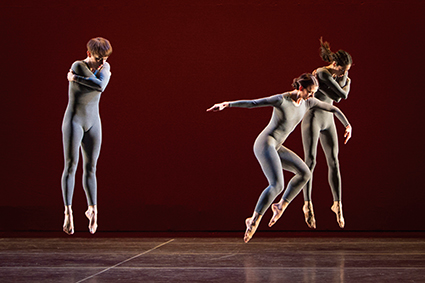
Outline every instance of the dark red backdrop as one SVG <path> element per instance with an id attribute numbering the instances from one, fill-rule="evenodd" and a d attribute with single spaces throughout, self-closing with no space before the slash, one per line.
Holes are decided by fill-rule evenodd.
<path id="1" fill-rule="evenodd" d="M 424 153 L 422 131 L 424 96 L 422 88 L 425 44 L 423 39 L 425 2 L 419 0 L 389 1 L 332 0 L 272 1 L 237 0 L 221 1 L 52 1 L 16 1 L 1 4 L 0 17 L 2 67 L 0 71 L 2 150 L 0 213 L 0 231 L 19 231 L 24 230 L 61 231 L 63 213 L 60 179 L 63 167 L 61 132 L 61 121 L 67 102 L 67 72 L 73 61 L 85 58 L 85 44 L 93 36 L 103 36 L 111 41 L 115 51 L 109 60 L 113 76 L 100 102 L 103 127 L 103 145 L 98 166 L 99 231 L 244 231 L 244 219 L 251 214 L 259 194 L 267 185 L 251 149 L 254 139 L 270 119 L 271 109 L 233 109 L 219 113 L 205 113 L 206 109 L 216 102 L 246 98 L 252 99 L 289 90 L 292 79 L 302 73 L 324 65 L 318 54 L 320 36 L 329 41 L 334 50 L 343 49 L 351 53 L 355 63 L 350 72 L 352 83 L 349 99 L 338 104 L 348 117 L 354 128 L 352 141 L 340 148 L 346 230 L 362 231 L 391 230 L 423 230 L 422 207 L 425 193 L 422 181 Z M 332 200 L 327 181 L 327 168 L 321 152 L 314 178 L 314 201 L 319 230 L 339 230 L 330 208 Z M 273 230 L 308 230 L 303 220 L 301 195 L 293 202 Z M 74 200 L 74 211 L 77 231 L 86 230 L 85 202 L 79 169 Z M 298 128 L 285 144 L 303 157 L 300 132 Z M 261 229 L 270 230 L 263 221 Z M 340 138 L 344 131 L 339 123 Z M 272 216 L 269 210 L 264 218 Z"/>

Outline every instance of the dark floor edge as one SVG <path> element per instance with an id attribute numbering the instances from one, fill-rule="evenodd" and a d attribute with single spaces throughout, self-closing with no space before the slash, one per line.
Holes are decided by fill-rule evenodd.
<path id="1" fill-rule="evenodd" d="M 76 231 L 74 235 L 71 236 L 59 231 L 0 231 L 0 238 L 140 238 L 167 237 L 167 238 L 192 237 L 243 237 L 244 231 L 142 231 L 100 231 L 93 235 L 86 231 Z M 260 231 L 256 233 L 255 237 L 283 237 L 315 237 L 319 238 L 324 237 L 336 237 L 340 238 L 357 237 L 369 237 L 386 238 L 390 237 L 411 238 L 425 238 L 425 231 L 353 231 L 346 230 L 342 231 Z"/>

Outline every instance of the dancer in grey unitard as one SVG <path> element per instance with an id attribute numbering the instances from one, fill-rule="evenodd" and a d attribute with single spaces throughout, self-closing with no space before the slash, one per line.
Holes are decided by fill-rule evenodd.
<path id="1" fill-rule="evenodd" d="M 286 139 L 302 119 L 307 110 L 316 108 L 334 113 L 347 129 L 346 135 L 348 140 L 351 134 L 351 126 L 342 112 L 336 107 L 330 104 L 322 102 L 315 98 L 311 97 L 317 89 L 317 80 L 310 74 L 303 74 L 302 76 L 294 80 L 294 91 L 254 100 L 243 100 L 223 103 L 215 105 L 207 110 L 212 111 L 222 110 L 227 107 L 239 107 L 248 108 L 270 106 L 274 107 L 270 122 L 257 138 L 254 144 L 254 152 L 269 183 L 269 185 L 261 194 L 255 208 L 253 217 L 246 220 L 247 230 L 245 237 L 245 242 L 249 241 L 254 233 L 253 228 L 258 226 L 260 218 L 271 204 L 278 194 L 284 190 L 283 169 L 292 172 L 295 174 L 289 182 L 285 191 L 282 197 L 282 203 L 276 205 L 281 211 L 279 216 L 273 217 L 270 226 L 274 224 L 283 212 L 282 204 L 286 207 L 292 201 L 309 179 L 311 174 L 309 169 L 300 157 L 290 150 L 282 145 Z"/>
<path id="2" fill-rule="evenodd" d="M 62 181 L 63 196 L 65 205 L 72 205 L 75 177 L 79 156 L 79 150 L 81 145 L 84 161 L 83 184 L 87 199 L 88 205 L 95 205 L 97 200 L 96 183 L 96 178 L 95 173 L 97 160 L 100 154 L 101 140 L 101 122 L 99 112 L 99 103 L 101 95 L 108 83 L 110 78 L 110 65 L 106 62 L 101 71 L 97 70 L 93 74 L 84 61 L 78 61 L 73 64 L 71 68 L 75 74 L 76 81 L 69 82 L 69 101 L 65 113 L 62 126 L 65 162 L 65 168 Z"/>
<path id="3" fill-rule="evenodd" d="M 75 183 L 75 175 L 79 158 L 79 150 L 81 149 L 83 160 L 83 186 L 86 196 L 89 209 L 86 214 L 90 221 L 89 229 L 91 233 L 95 233 L 97 226 L 97 215 L 97 205 L 96 165 L 100 153 L 102 133 L 101 130 L 101 122 L 99 112 L 99 103 L 101 94 L 105 89 L 111 77 L 110 66 L 106 61 L 107 56 L 112 52 L 111 47 L 106 54 L 98 54 L 105 53 L 95 49 L 91 50 L 88 43 L 88 57 L 84 60 L 74 62 L 68 74 L 69 86 L 69 98 L 67 107 L 64 116 L 62 126 L 64 157 L 65 164 L 62 176 L 62 189 L 65 212 L 64 231 L 69 234 L 73 234 L 72 209 L 71 209 Z M 107 44 L 97 37 L 92 44 L 97 45 Z M 108 41 L 107 46 L 110 46 Z"/>
<path id="4" fill-rule="evenodd" d="M 338 141 L 336 128 L 333 115 L 328 112 L 315 108 L 317 109 L 310 109 L 306 114 L 301 124 L 303 145 L 306 163 L 312 172 L 315 168 L 318 142 L 320 140 L 328 165 L 328 177 L 333 197 L 334 202 L 331 209 L 336 213 L 338 225 L 343 229 L 345 222 L 342 213 L 341 190 L 341 179 L 338 155 Z M 319 80 L 319 88 L 315 95 L 316 99 L 332 105 L 334 101 L 338 102 L 342 99 L 346 99 L 350 90 L 350 85 L 351 81 L 347 74 L 352 64 L 351 56 L 347 52 L 340 50 L 336 53 L 331 52 L 329 43 L 321 41 L 321 56 L 324 61 L 331 63 L 329 66 L 318 68 L 313 72 Z M 303 189 L 304 201 L 303 209 L 305 216 L 305 221 L 310 228 L 316 228 L 316 223 L 311 196 L 313 178 L 311 178 Z"/>

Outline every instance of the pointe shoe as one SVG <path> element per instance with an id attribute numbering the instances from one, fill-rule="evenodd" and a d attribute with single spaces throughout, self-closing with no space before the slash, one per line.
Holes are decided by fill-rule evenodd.
<path id="1" fill-rule="evenodd" d="M 306 223 L 308 227 L 312 229 L 316 229 L 316 222 L 314 213 L 313 209 L 313 205 L 312 202 L 305 202 L 303 209 L 305 220 Z"/>
<path id="2" fill-rule="evenodd" d="M 88 225 L 89 231 L 92 235 L 93 234 L 96 232 L 98 226 L 97 223 L 97 213 L 96 213 L 92 210 L 88 209 L 85 213 L 85 214 L 89 221 L 89 227 Z"/>
<path id="3" fill-rule="evenodd" d="M 340 228 L 344 228 L 345 226 L 345 222 L 342 211 L 342 206 L 341 202 L 334 202 L 334 203 L 331 208 L 332 211 L 336 214 L 337 222 Z"/>

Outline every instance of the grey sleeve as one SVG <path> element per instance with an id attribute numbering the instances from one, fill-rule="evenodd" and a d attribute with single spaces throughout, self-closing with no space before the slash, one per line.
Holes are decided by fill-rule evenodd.
<path id="1" fill-rule="evenodd" d="M 103 92 L 109 82 L 111 74 L 110 69 L 110 65 L 107 63 L 105 63 L 102 69 L 99 72 L 98 70 L 93 74 L 87 77 L 82 76 L 78 75 L 75 75 L 76 82 L 83 85 L 91 88 L 98 91 Z"/>
<path id="2" fill-rule="evenodd" d="M 324 102 L 321 101 L 315 98 L 309 98 L 307 101 L 309 109 L 310 108 L 316 108 L 324 110 L 332 113 L 339 119 L 342 124 L 346 127 L 350 124 L 348 120 L 342 111 L 337 107 L 331 104 Z"/>
<path id="3" fill-rule="evenodd" d="M 318 68 L 316 73 L 318 78 L 320 82 L 320 90 L 330 98 L 338 103 L 342 98 L 347 99 L 350 88 L 351 81 L 348 75 L 348 71 L 342 78 L 338 78 L 336 82 L 330 73 L 326 70 L 322 68 Z"/>
<path id="4" fill-rule="evenodd" d="M 229 102 L 229 107 L 254 108 L 255 107 L 278 106 L 282 103 L 283 94 L 278 94 L 269 97 L 261 98 L 253 100 L 241 100 Z"/>

